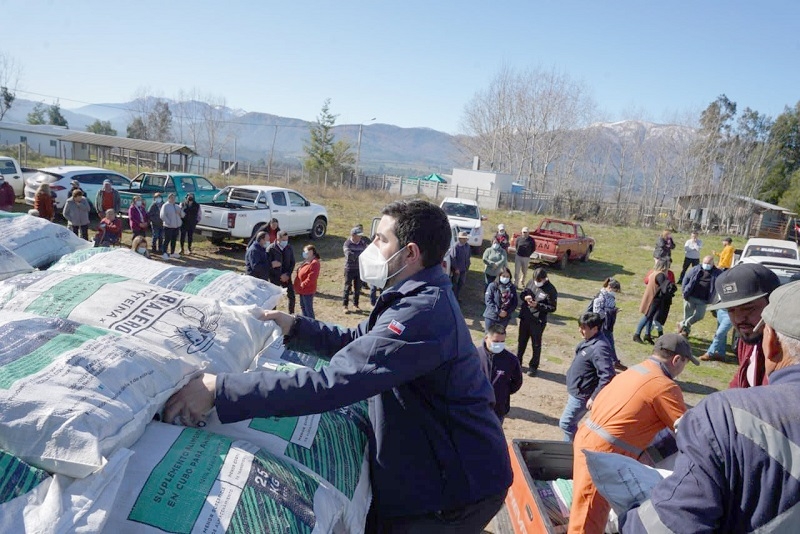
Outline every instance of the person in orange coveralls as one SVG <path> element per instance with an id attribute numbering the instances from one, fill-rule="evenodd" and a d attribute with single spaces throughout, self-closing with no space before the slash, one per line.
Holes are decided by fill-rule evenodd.
<path id="1" fill-rule="evenodd" d="M 617 453 L 638 459 L 657 433 L 666 427 L 674 431 L 676 420 L 684 414 L 686 408 L 681 390 L 674 380 L 683 370 L 688 360 L 699 366 L 699 361 L 693 356 L 688 341 L 679 334 L 670 333 L 659 337 L 654 346 L 652 357 L 616 376 L 596 397 L 589 416 L 580 426 L 574 440 L 573 483 L 573 496 L 568 533 L 603 534 L 611 506 L 598 492 L 591 479 L 583 450 Z"/>

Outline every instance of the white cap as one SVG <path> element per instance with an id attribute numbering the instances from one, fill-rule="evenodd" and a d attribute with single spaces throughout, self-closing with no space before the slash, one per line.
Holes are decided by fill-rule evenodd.
<path id="1" fill-rule="evenodd" d="M 497 230 L 505 230 L 505 225 L 501 223 L 502 224 L 499 224 L 497 228 L 499 229 Z"/>
<path id="2" fill-rule="evenodd" d="M 523 227 L 521 230 L 522 233 L 529 233 L 529 228 L 526 226 L 527 227 Z"/>

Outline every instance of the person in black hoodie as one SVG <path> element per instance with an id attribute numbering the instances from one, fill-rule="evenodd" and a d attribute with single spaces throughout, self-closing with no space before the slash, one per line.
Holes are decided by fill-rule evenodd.
<path id="1" fill-rule="evenodd" d="M 201 217 L 200 206 L 195 201 L 194 193 L 188 193 L 181 205 L 185 215 L 182 220 L 182 224 L 180 230 L 180 254 L 184 254 L 184 244 L 188 241 L 188 253 L 192 254 L 193 235 Z"/>
<path id="2" fill-rule="evenodd" d="M 495 396 L 494 410 L 500 420 L 501 424 L 510 410 L 510 396 L 518 391 L 522 384 L 522 371 L 518 358 L 505 348 L 506 328 L 501 324 L 495 323 L 489 326 L 488 331 L 482 343 L 477 348 L 485 372 L 494 390 Z"/>
<path id="3" fill-rule="evenodd" d="M 521 294 L 521 302 L 519 317 L 519 328 L 518 357 L 521 364 L 529 339 L 532 344 L 533 354 L 528 367 L 527 375 L 533 377 L 537 374 L 540 361 L 543 332 L 546 326 L 548 314 L 556 312 L 558 292 L 548 279 L 546 270 L 540 267 L 534 270 L 533 279 L 527 283 Z"/>
<path id="4" fill-rule="evenodd" d="M 267 248 L 267 253 L 270 264 L 270 268 L 269 281 L 274 284 L 287 289 L 288 309 L 289 314 L 294 314 L 296 301 L 295 294 L 291 278 L 295 265 L 295 260 L 292 247 L 289 244 L 288 234 L 284 229 L 278 233 L 278 239 Z"/>

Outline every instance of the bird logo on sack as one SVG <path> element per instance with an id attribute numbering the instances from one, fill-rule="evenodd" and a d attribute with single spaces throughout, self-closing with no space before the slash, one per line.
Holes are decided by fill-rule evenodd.
<path id="1" fill-rule="evenodd" d="M 406 327 L 403 324 L 396 320 L 392 320 L 390 324 L 389 324 L 387 328 L 392 332 L 399 336 L 400 335 L 402 334 Z"/>
<path id="2" fill-rule="evenodd" d="M 730 282 L 732 283 L 727 283 L 722 285 L 722 293 L 723 295 L 727 295 L 734 294 L 738 292 L 737 285 L 735 282 Z"/>

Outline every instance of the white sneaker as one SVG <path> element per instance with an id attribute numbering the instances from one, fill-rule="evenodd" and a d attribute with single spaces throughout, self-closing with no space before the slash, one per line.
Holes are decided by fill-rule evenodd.
<path id="1" fill-rule="evenodd" d="M 167 260 L 171 259 L 170 258 L 170 255 L 168 253 L 164 253 L 162 256 L 162 259 Z"/>
<path id="2" fill-rule="evenodd" d="M 181 257 L 180 253 L 174 253 L 170 255 L 172 256 L 170 257 L 175 258 L 179 258 Z"/>

